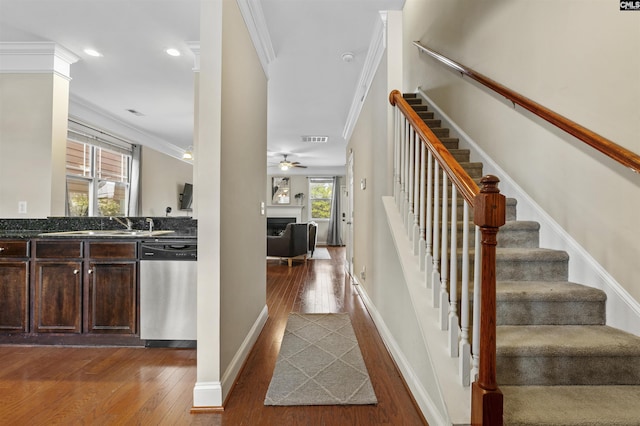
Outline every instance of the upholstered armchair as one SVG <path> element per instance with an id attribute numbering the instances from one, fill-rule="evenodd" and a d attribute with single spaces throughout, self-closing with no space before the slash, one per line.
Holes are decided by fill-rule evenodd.
<path id="1" fill-rule="evenodd" d="M 305 223 L 289 223 L 281 235 L 277 236 L 267 236 L 267 256 L 286 258 L 290 268 L 292 265 L 292 259 L 296 257 L 303 256 L 305 263 L 308 251 L 308 241 L 307 237 L 308 231 L 308 225 Z"/>
<path id="2" fill-rule="evenodd" d="M 317 230 L 318 226 L 316 222 L 310 221 L 312 222 L 308 222 L 308 251 L 310 252 L 310 256 L 313 256 L 314 253 L 317 240 Z"/>

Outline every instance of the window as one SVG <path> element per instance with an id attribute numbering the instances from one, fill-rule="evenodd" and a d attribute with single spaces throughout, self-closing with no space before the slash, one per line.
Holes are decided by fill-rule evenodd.
<path id="1" fill-rule="evenodd" d="M 311 217 L 312 220 L 328 220 L 331 216 L 331 210 L 333 187 L 333 178 L 310 178 L 309 183 L 309 198 Z"/>
<path id="2" fill-rule="evenodd" d="M 127 216 L 129 209 L 128 205 L 130 186 L 131 160 L 131 148 L 127 149 L 116 145 L 112 146 L 100 140 L 70 130 L 67 143 L 66 158 L 66 179 L 67 189 L 66 194 L 67 216 Z"/>

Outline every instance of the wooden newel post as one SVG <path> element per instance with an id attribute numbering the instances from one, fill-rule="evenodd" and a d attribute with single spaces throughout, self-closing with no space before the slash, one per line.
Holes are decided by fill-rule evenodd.
<path id="1" fill-rule="evenodd" d="M 505 197 L 499 191 L 498 186 L 499 178 L 488 174 L 481 179 L 481 189 L 474 201 L 474 223 L 480 227 L 482 236 L 481 243 L 482 262 L 481 291 L 480 352 L 478 379 L 472 385 L 472 402 L 471 425 L 503 425 L 503 396 L 497 384 L 496 377 L 496 255 L 497 235 L 500 226 L 505 224 L 506 218 Z"/>

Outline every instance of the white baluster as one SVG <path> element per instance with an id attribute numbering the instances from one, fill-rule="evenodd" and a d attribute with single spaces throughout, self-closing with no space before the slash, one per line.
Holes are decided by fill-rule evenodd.
<path id="1" fill-rule="evenodd" d="M 405 229 L 410 240 L 413 234 L 412 230 L 414 219 L 414 193 L 415 181 L 414 177 L 415 161 L 415 145 L 416 133 L 412 126 L 409 131 L 409 156 L 408 183 L 409 181 L 408 190 L 408 210 L 405 219 Z"/>
<path id="2" fill-rule="evenodd" d="M 433 305 L 436 309 L 440 306 L 440 300 L 439 296 L 440 288 L 440 274 L 439 270 L 440 266 L 440 242 L 439 237 L 440 233 L 439 229 L 439 210 L 440 206 L 439 193 L 439 165 L 437 161 L 434 164 L 434 181 L 433 185 L 434 191 L 434 199 L 433 203 L 434 209 L 433 234 L 433 262 L 432 281 L 433 301 Z"/>
<path id="3" fill-rule="evenodd" d="M 425 206 L 426 200 L 426 166 L 427 168 L 426 159 L 426 147 L 423 141 L 420 139 L 420 149 L 421 153 L 420 158 L 420 176 L 419 213 L 418 232 L 419 236 L 418 243 L 418 254 L 420 270 L 425 271 L 426 250 L 425 233 L 426 224 L 425 226 L 426 212 Z"/>
<path id="4" fill-rule="evenodd" d="M 426 201 L 426 218 L 425 222 L 426 230 L 426 237 L 425 274 L 425 278 L 427 282 L 427 288 L 431 288 L 431 277 L 433 270 L 433 261 L 432 240 L 433 218 L 433 157 L 431 152 L 427 150 L 427 177 L 426 188 L 427 192 Z"/>
<path id="5" fill-rule="evenodd" d="M 474 266 L 474 284 L 473 307 L 473 330 L 472 345 L 473 363 L 471 376 L 474 382 L 477 377 L 479 369 L 480 339 L 481 296 L 481 253 L 480 242 L 481 236 L 480 229 L 477 225 L 475 229 Z"/>
<path id="6" fill-rule="evenodd" d="M 449 294 L 450 298 L 448 319 L 449 329 L 449 344 L 450 354 L 453 358 L 458 356 L 459 337 L 460 333 L 458 311 L 457 305 L 458 301 L 457 288 L 457 277 L 458 273 L 457 262 L 457 188 L 452 183 L 451 188 L 451 237 L 450 264 L 450 286 Z"/>
<path id="7" fill-rule="evenodd" d="M 440 249 L 441 253 L 441 271 L 440 294 L 439 293 L 440 300 L 439 304 L 440 308 L 440 326 L 441 330 L 447 330 L 448 326 L 449 294 L 448 296 L 448 229 L 447 224 L 448 208 L 448 179 L 444 170 L 442 172 L 442 194 L 441 237 L 441 245 Z"/>
<path id="8" fill-rule="evenodd" d="M 413 242 L 413 251 L 414 255 L 418 255 L 419 251 L 419 241 L 420 237 L 419 232 L 420 205 L 423 201 L 420 196 L 420 188 L 423 183 L 420 181 L 421 160 L 422 162 L 421 152 L 422 141 L 416 133 L 415 138 L 414 171 L 414 184 L 413 211 L 412 234 L 411 238 Z"/>
<path id="9" fill-rule="evenodd" d="M 470 361 L 469 324 L 469 237 L 469 206 L 465 201 L 463 204 L 463 219 L 462 228 L 463 232 L 462 243 L 462 264 L 461 287 L 461 337 L 459 345 L 459 370 L 462 386 L 470 386 L 470 376 L 471 368 Z"/>
<path id="10" fill-rule="evenodd" d="M 394 130 L 393 134 L 394 150 L 394 198 L 397 206 L 399 205 L 400 193 L 400 153 L 399 132 L 400 112 L 398 107 L 394 105 Z"/>
<path id="11" fill-rule="evenodd" d="M 407 223 L 406 221 L 407 215 L 409 208 L 409 186 L 410 164 L 409 160 L 410 154 L 410 134 L 411 130 L 410 125 L 408 120 L 405 120 L 405 136 L 404 134 L 405 142 L 405 150 L 404 159 L 405 163 L 404 176 L 405 188 L 403 208 L 401 211 L 405 227 Z"/>

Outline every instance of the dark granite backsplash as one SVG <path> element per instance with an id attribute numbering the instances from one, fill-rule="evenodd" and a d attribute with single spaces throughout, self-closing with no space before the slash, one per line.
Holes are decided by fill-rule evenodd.
<path id="1" fill-rule="evenodd" d="M 114 220 L 111 220 L 107 217 L 49 217 L 45 219 L 0 219 L 0 232 L 7 231 L 18 231 L 26 233 L 36 233 L 66 231 L 81 230 L 111 230 L 124 229 L 124 226 Z M 154 222 L 154 229 L 159 230 L 172 230 L 179 231 L 184 234 L 196 234 L 197 226 L 197 220 L 190 217 L 151 217 Z M 149 224 L 145 221 L 147 217 L 128 217 L 132 222 L 132 229 L 139 230 L 145 230 L 149 228 Z"/>

